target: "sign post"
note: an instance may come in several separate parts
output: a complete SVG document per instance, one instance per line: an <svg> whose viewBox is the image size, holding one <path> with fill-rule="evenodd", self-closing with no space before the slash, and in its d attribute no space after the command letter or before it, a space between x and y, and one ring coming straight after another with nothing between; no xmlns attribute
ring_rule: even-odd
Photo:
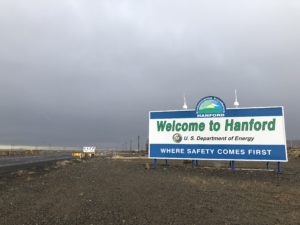
<svg viewBox="0 0 300 225"><path fill-rule="evenodd" d="M235 168L235 161L245 161L288 162L283 107L232 108L226 109L224 102L218 98L211 95L200 100L197 105L195 110L161 111L154 111L149 113L149 158L154 159L212 160L222 160L231 161L230 166L233 171Z"/></svg>

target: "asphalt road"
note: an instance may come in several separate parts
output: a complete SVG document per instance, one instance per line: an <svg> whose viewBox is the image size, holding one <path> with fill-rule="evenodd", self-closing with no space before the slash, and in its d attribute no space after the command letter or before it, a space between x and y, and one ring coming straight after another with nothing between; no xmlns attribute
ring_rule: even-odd
<svg viewBox="0 0 300 225"><path fill-rule="evenodd" d="M66 160L74 158L70 155L35 155L33 156L1 156L0 159L0 173L9 171L17 169L23 167L21 166L26 166L34 164L44 163L53 161Z"/></svg>

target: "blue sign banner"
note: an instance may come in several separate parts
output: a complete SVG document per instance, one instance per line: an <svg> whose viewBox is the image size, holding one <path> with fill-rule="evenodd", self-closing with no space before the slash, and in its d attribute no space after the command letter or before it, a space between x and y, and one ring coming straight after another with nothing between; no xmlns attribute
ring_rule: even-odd
<svg viewBox="0 0 300 225"><path fill-rule="evenodd" d="M150 144L150 158L174 159L209 160L230 160L263 161L285 161L287 160L286 156L285 145L201 145L179 144Z"/></svg>
<svg viewBox="0 0 300 225"><path fill-rule="evenodd" d="M283 116L283 114L282 107L271 107L269 108L251 108L231 109L227 109L226 113L224 117L234 117L265 116ZM193 110L185 111L181 110L179 111L166 111L154 112L150 112L150 119L164 119L170 118L168 119L175 118L197 118L197 113Z"/></svg>

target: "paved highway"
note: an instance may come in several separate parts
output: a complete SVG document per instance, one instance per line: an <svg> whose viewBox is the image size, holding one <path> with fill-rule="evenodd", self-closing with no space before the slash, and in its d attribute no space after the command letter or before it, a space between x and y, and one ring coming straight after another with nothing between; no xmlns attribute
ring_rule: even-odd
<svg viewBox="0 0 300 225"><path fill-rule="evenodd" d="M74 158L70 155L35 155L33 156L1 156L0 159L0 173L1 171L4 172L8 168L18 167L23 165L27 165L46 162L53 161L55 161L71 159Z"/></svg>

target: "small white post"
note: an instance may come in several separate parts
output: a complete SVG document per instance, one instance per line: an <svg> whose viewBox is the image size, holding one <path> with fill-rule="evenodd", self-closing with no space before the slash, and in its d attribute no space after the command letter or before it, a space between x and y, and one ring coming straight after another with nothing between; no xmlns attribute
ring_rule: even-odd
<svg viewBox="0 0 300 225"><path fill-rule="evenodd" d="M184 110L188 109L187 103L186 100L185 93L184 95L184 103L182 107Z"/></svg>
<svg viewBox="0 0 300 225"><path fill-rule="evenodd" d="M238 109L239 105L237 94L237 91L235 88L235 98L234 105L236 109L237 107Z"/></svg>

